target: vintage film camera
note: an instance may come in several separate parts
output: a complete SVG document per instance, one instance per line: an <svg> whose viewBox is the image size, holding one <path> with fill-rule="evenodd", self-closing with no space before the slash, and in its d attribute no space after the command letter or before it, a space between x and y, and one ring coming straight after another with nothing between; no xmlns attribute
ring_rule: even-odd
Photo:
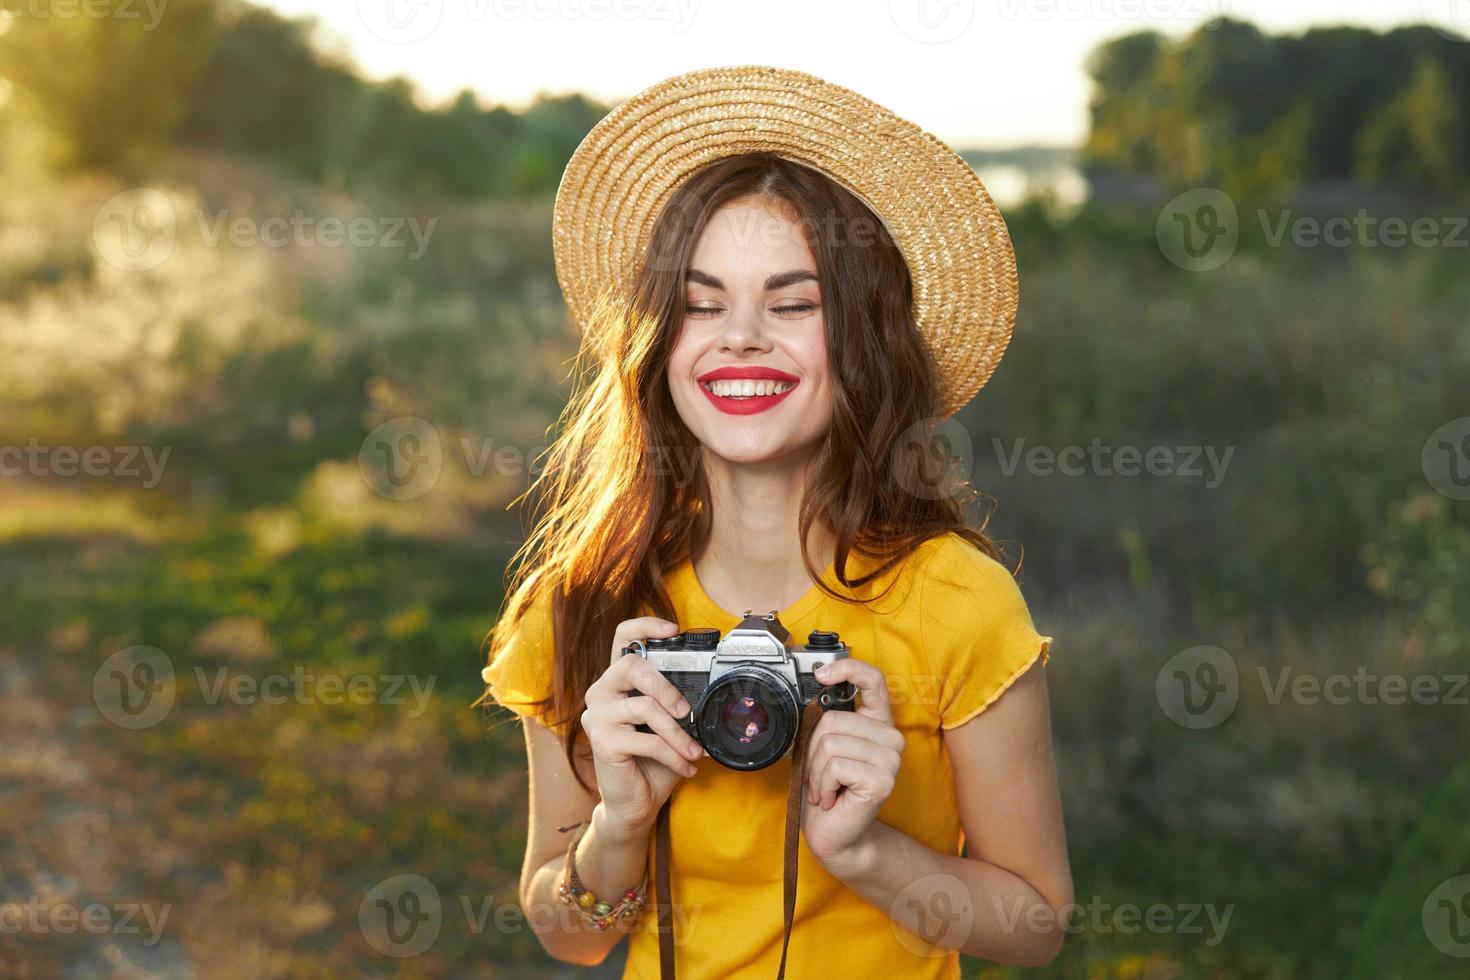
<svg viewBox="0 0 1470 980"><path fill-rule="evenodd" d="M640 655L670 680L693 708L679 723L717 761L731 769L749 771L765 768L791 752L804 707L815 699L825 710L853 710L857 690L849 681L823 687L812 674L817 667L848 656L848 649L835 631L811 630L805 644L790 645L790 636L773 611L762 617L746 611L741 622L722 638L715 628L690 628L673 637L636 640L622 650L623 655ZM651 732L646 725L638 725L638 731Z"/></svg>

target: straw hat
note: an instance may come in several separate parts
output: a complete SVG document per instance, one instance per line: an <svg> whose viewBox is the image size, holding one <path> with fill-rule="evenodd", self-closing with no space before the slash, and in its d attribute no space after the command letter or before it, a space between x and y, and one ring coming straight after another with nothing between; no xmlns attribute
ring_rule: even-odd
<svg viewBox="0 0 1470 980"><path fill-rule="evenodd" d="M703 69L665 79L625 101L598 123L579 145L565 170L555 202L553 232L556 273L571 314L583 330L601 289L627 290L651 236L653 224L675 188L702 167L718 159L747 152L766 151L823 172L863 200L881 220L904 255L913 281L915 318L938 369L939 409L947 417L959 409L986 383L1003 355L1014 325L1018 299L1015 258L1004 221L974 170L941 140L855 92L801 72L763 65Z"/></svg>

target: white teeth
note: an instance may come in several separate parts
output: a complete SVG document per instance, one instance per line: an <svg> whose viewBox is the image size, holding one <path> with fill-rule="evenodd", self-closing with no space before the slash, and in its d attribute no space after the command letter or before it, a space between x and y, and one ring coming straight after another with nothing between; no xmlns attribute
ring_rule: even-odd
<svg viewBox="0 0 1470 980"><path fill-rule="evenodd" d="M769 396L783 393L794 387L793 383L768 379L736 379L732 380L718 380L706 383L705 387L717 397L744 397Z"/></svg>

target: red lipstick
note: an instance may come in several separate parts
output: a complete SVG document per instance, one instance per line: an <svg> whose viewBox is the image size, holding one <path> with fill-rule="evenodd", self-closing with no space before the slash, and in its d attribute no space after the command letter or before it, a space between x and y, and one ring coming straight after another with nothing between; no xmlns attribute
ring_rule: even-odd
<svg viewBox="0 0 1470 980"><path fill-rule="evenodd" d="M797 376L768 367L753 366L725 366L706 373L697 378L701 391L720 412L733 415L753 415L772 408L793 392L801 380ZM755 391L765 390L770 393L743 393L753 387ZM742 385L741 382L754 383Z"/></svg>

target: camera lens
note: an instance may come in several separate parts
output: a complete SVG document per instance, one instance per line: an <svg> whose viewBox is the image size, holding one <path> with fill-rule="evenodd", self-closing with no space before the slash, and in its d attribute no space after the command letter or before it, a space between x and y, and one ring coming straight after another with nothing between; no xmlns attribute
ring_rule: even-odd
<svg viewBox="0 0 1470 980"><path fill-rule="evenodd" d="M769 766L788 751L795 736L799 713L797 693L789 680L778 672L758 664L746 663L734 667L718 677L707 687L696 714L699 739L712 758L728 768L751 771Z"/></svg>
<svg viewBox="0 0 1470 980"><path fill-rule="evenodd" d="M742 742L750 742L765 734L769 726L769 717L764 707L754 697L743 695L732 698L725 706L723 712L723 719L726 731L733 737Z"/></svg>

